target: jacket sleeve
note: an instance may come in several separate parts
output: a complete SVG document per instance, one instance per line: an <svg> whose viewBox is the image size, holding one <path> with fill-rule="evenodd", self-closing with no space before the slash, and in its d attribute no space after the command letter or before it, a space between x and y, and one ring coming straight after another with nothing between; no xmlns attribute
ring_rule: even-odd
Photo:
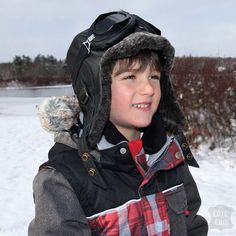
<svg viewBox="0 0 236 236"><path fill-rule="evenodd" d="M187 164L185 163L184 167L183 176L186 195L188 204L189 216L187 216L187 221L186 221L188 233L189 236L206 236L208 232L208 224L206 220L201 216L197 214L201 204L201 201L197 186L190 172Z"/></svg>
<svg viewBox="0 0 236 236"><path fill-rule="evenodd" d="M28 236L69 236L82 235L87 236L91 235L90 229L87 222L85 215L75 194L72 188L62 174L53 169L42 169L36 176L33 183L33 187L35 204L35 218L31 222L28 229Z"/></svg>

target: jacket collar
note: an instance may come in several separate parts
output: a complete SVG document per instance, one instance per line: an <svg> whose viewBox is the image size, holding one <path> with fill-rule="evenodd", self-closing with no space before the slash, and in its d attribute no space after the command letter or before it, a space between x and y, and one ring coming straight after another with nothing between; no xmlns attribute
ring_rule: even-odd
<svg viewBox="0 0 236 236"><path fill-rule="evenodd" d="M157 153L146 155L143 145L143 141L140 139L128 142L126 141L122 141L118 144L114 145L110 143L106 139L104 135L98 146L101 153L100 163L103 168L113 170L113 171L124 172L141 177L145 180L142 184L146 184L155 173L161 170L168 170L173 168L178 165L184 161L184 157L181 151L181 149L177 141L173 136L166 138L166 142L163 146Z"/></svg>
<svg viewBox="0 0 236 236"><path fill-rule="evenodd" d="M140 130L143 134L142 137L143 147L146 154L153 154L158 152L164 145L166 143L167 137L163 122L160 116L161 115L155 115L154 119L150 126L144 129ZM105 138L108 142L109 143L113 145L116 145L124 141L128 142L128 141L117 129L112 123L112 122L108 121L105 128L103 133Z"/></svg>

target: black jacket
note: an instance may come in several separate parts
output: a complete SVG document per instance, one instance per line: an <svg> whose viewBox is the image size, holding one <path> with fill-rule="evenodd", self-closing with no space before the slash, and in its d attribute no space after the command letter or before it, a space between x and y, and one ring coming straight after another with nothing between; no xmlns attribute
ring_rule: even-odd
<svg viewBox="0 0 236 236"><path fill-rule="evenodd" d="M55 144L49 153L49 161L42 165L41 169L50 167L54 168L64 176L73 188L94 235L103 235L103 230L102 226L98 224L100 213L104 218L104 213L110 210L118 209L133 200L137 200L161 193L163 193L166 203L166 209L169 221L171 235L207 235L207 222L203 217L196 215L201 203L197 187L191 175L179 144L176 139L172 139L166 140L164 132L162 134L159 132L151 148L147 141L148 137L144 137L142 141L144 151L150 155L151 159L156 158L157 162L152 162L151 166L146 166L142 169L139 168L139 162L133 157L130 143L118 132L114 136L114 127L109 127L105 133L103 144L103 149L89 154L80 159L77 150L60 143ZM149 235L149 232L145 229L147 221L136 221L144 227L135 233L142 232L140 235ZM154 170L146 182L144 181L150 168ZM170 143L160 152L161 147L168 142ZM153 149L156 145L157 149ZM109 226L107 230L109 233Z"/></svg>

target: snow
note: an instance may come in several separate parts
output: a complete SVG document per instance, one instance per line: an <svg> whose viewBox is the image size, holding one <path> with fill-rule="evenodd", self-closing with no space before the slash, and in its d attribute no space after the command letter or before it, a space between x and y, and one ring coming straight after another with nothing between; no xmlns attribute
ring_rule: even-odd
<svg viewBox="0 0 236 236"><path fill-rule="evenodd" d="M39 86L31 87L24 87L21 85L15 85L14 83L14 87L12 87L0 88L0 97L47 97L52 95L53 94L55 96L60 96L61 94L71 96L74 94L73 90L71 85L67 85L47 86L43 86L37 87Z"/></svg>
<svg viewBox="0 0 236 236"><path fill-rule="evenodd" d="M40 164L47 160L47 155L48 151L53 144L53 135L45 131L41 128L39 120L36 114L36 107L44 98L40 97L38 98L0 98L0 158L1 162L0 181L0 236L26 236L28 224L34 216L34 206L32 192L32 182L35 175ZM207 143L194 152L201 167L200 169L189 167L197 183L202 199L202 205L199 213L206 217L210 225L209 236L221 235L236 235L236 185L235 181L236 167L236 147L232 145L230 149L224 145L224 147L209 151ZM215 217L224 214L221 222L222 226L218 221L214 221ZM233 224L231 228L226 224L230 222Z"/></svg>
<svg viewBox="0 0 236 236"><path fill-rule="evenodd" d="M198 161L200 165L200 169L190 168L193 175L197 183L202 200L202 205L200 209L199 214L203 215L208 221L210 228L209 235L223 235L221 236L230 235L236 235L236 191L236 183L235 179L236 169L236 147L230 149L232 150L228 152L228 148L218 148L212 151L208 150L208 145L205 144L200 147L198 151L195 152L195 156ZM228 214L225 218L220 217L221 220L229 220L233 225L233 227L229 229L218 229L219 226L213 220L215 216L209 213L211 208L215 209L215 214ZM222 205L226 210L226 212L217 212L218 206ZM231 216L228 212L227 208L233 209ZM224 222L221 222L223 225L224 227Z"/></svg>
<svg viewBox="0 0 236 236"><path fill-rule="evenodd" d="M1 162L0 181L0 236L22 236L27 235L27 227L34 214L34 206L32 192L32 181L34 176L37 172L38 166L47 159L47 154L48 150L53 143L53 139L52 135L43 130L40 126L39 121L36 115L36 106L43 98L30 98L0 98L0 158Z"/></svg>
<svg viewBox="0 0 236 236"><path fill-rule="evenodd" d="M217 68L218 72L222 72L226 70L226 67L224 66L220 66Z"/></svg>

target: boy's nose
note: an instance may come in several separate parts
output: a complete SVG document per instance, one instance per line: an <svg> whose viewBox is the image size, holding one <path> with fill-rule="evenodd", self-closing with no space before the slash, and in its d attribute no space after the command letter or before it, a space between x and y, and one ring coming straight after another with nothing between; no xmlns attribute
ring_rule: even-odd
<svg viewBox="0 0 236 236"><path fill-rule="evenodd" d="M150 80L148 78L144 80L143 81L140 85L140 94L145 95L147 95L152 96L154 94L154 90L153 85L152 85Z"/></svg>

